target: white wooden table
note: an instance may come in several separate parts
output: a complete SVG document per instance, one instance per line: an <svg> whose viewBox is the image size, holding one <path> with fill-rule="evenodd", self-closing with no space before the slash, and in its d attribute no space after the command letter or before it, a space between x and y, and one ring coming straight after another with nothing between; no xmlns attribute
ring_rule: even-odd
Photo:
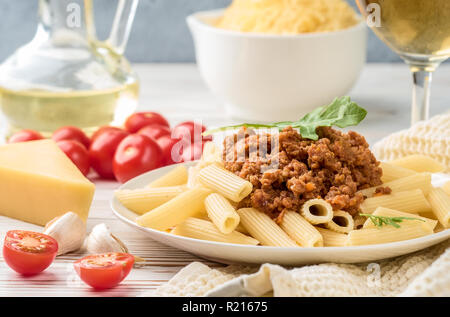
<svg viewBox="0 0 450 317"><path fill-rule="evenodd" d="M208 262L188 253L155 242L117 220L110 209L109 202L113 190L119 185L114 182L96 181L96 192L88 223L88 230L98 223L106 223L114 234L123 240L133 254L145 258L146 263L143 268L133 269L127 279L118 287L108 291L97 292L92 290L79 281L72 267L73 261L82 255L75 253L58 257L51 267L41 274L27 278L20 276L8 268L0 255L0 296L134 296L153 289L166 282L184 266L193 261L201 261L212 266L220 266L220 264ZM134 65L141 79L141 100L139 110L150 110L159 111L169 118L172 124L187 120L200 119L208 126L216 126L233 122L232 119L224 117L220 102L207 90L198 73L195 64L166 64L144 65ZM406 65L371 64L367 65L358 83L350 94L357 102L368 110L369 114L364 122L356 130L364 134L370 144L394 131L405 128L409 125L409 114L411 95L411 79ZM432 114L437 114L450 109L450 65L444 65L435 74L432 93ZM41 231L42 228L0 216L0 237L2 244L6 230L19 229Z"/></svg>

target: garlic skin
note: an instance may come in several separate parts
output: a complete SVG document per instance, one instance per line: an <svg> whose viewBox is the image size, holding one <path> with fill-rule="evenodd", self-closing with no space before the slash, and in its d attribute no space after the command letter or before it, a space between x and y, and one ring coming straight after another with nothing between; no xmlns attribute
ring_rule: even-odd
<svg viewBox="0 0 450 317"><path fill-rule="evenodd" d="M128 249L123 242L113 235L111 233L108 227L103 223L102 223L95 226L92 231L86 239L84 246L87 252L91 254L95 254L111 252L115 252L128 253Z"/></svg>
<svg viewBox="0 0 450 317"><path fill-rule="evenodd" d="M75 251L81 248L83 244L86 234L86 225L84 221L76 214L72 212L68 212L63 215L54 219L47 223L43 232L45 234L50 236L55 239L58 243L58 250L57 255L60 255Z"/></svg>

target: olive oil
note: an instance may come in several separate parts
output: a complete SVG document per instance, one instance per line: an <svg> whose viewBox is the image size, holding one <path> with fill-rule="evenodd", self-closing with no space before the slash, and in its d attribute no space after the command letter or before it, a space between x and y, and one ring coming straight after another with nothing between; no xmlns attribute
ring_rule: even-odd
<svg viewBox="0 0 450 317"><path fill-rule="evenodd" d="M1 110L8 120L10 127L10 134L22 129L32 129L48 135L60 127L70 125L78 126L88 133L92 132L97 128L104 125L122 125L127 116L135 111L137 104L139 85L136 81L131 83L107 90L81 91L58 92L35 90L10 90L0 87L0 106Z"/></svg>

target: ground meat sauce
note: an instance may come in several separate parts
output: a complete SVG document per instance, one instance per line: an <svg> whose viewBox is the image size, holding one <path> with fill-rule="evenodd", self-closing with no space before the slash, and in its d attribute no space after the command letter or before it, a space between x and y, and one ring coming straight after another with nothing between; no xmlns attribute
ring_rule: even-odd
<svg viewBox="0 0 450 317"><path fill-rule="evenodd" d="M272 218L280 222L286 210L299 210L305 201L316 198L322 198L331 204L334 210L344 210L353 215L357 213L364 197L358 190L380 185L382 173L379 163L369 149L364 137L353 131L343 133L328 127L323 127L316 129L320 139L316 141L302 138L295 128L288 127L278 134L279 143L272 140L277 136L266 133L256 133L249 129L241 129L238 133L226 138L224 142L224 160L226 169L251 182L254 186L252 193L239 204L239 208L246 207L253 207L265 212ZM272 148L273 143L277 144Z"/></svg>

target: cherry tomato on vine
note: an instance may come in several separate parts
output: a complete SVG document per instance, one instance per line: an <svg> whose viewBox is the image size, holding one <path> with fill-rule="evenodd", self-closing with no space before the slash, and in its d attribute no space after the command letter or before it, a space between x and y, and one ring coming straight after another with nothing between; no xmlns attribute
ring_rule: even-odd
<svg viewBox="0 0 450 317"><path fill-rule="evenodd" d="M183 149L182 155L181 157L183 162L193 161L198 160L201 158L204 146L204 142L199 142L197 143L191 144Z"/></svg>
<svg viewBox="0 0 450 317"><path fill-rule="evenodd" d="M127 131L119 129L117 130L112 129L108 130L105 130L94 139L93 140L89 149L89 159L91 167L97 172L100 177L108 179L113 179L115 178L113 170L113 161L115 153L121 141L129 135Z"/></svg>
<svg viewBox="0 0 450 317"><path fill-rule="evenodd" d="M134 263L134 258L132 255L125 253L106 253L102 254L90 255L77 260L74 264L75 270L81 279L87 284L96 289L106 289L114 287L124 280L131 270Z"/></svg>
<svg viewBox="0 0 450 317"><path fill-rule="evenodd" d="M164 135L156 140L162 151L163 163L164 166L173 164L181 162L181 158L183 149L183 141L180 139L175 139L168 135Z"/></svg>
<svg viewBox="0 0 450 317"><path fill-rule="evenodd" d="M132 134L123 139L119 145L114 156L113 165L113 171L116 178L119 182L123 183L134 177L162 166L163 162L162 155L162 151L157 142L146 136L137 134Z"/></svg>
<svg viewBox="0 0 450 317"><path fill-rule="evenodd" d="M86 148L80 143L76 141L72 140L64 140L57 142L58 147L67 155L72 162L76 165L83 175L87 175L90 169L89 154Z"/></svg>
<svg viewBox="0 0 450 317"><path fill-rule="evenodd" d="M9 138L8 143L15 143L31 141L44 139L44 138L39 132L32 130L22 130L14 134Z"/></svg>
<svg viewBox="0 0 450 317"><path fill-rule="evenodd" d="M41 233L19 230L13 230L7 232L4 243L3 250L3 257L10 268L19 273L25 275L35 275L45 270L53 261L56 256L58 248L58 244L56 240L49 236Z"/></svg>
<svg viewBox="0 0 450 317"><path fill-rule="evenodd" d="M171 134L171 130L166 126L165 126L157 124L153 125L149 125L144 127L140 129L137 133L140 134L147 136L155 140L163 136Z"/></svg>
<svg viewBox="0 0 450 317"><path fill-rule="evenodd" d="M132 114L126 121L125 124L125 129L131 133L135 133L145 126L158 124L163 126L170 127L168 122L163 116L158 113L154 112L140 112Z"/></svg>
<svg viewBox="0 0 450 317"><path fill-rule="evenodd" d="M97 131L92 134L91 139L91 143L95 141L96 138L105 132L110 131L126 131L118 127L108 126L102 126L104 127L100 127Z"/></svg>
<svg viewBox="0 0 450 317"><path fill-rule="evenodd" d="M212 136L202 137L202 133L206 131L207 128L203 125L199 123L191 121L187 121L181 123L174 127L172 134L172 137L186 139L191 141L191 143L195 143L203 141L212 141Z"/></svg>
<svg viewBox="0 0 450 317"><path fill-rule="evenodd" d="M90 140L82 130L77 127L71 126L67 126L59 129L53 132L52 139L56 142L64 140L68 140L77 141L83 145L86 149L88 149L90 144Z"/></svg>

